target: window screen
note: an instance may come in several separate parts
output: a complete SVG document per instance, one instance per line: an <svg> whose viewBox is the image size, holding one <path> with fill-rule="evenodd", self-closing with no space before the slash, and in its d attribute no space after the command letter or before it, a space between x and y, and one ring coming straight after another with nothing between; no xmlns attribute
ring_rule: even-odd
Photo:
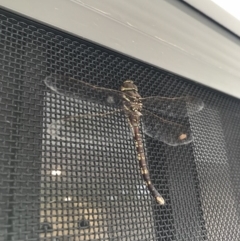
<svg viewBox="0 0 240 241"><path fill-rule="evenodd" d="M0 177L0 240L36 241L65 240L147 241L164 240L169 241L218 240L239 240L240 194L240 104L239 100L202 86L166 71L145 64L86 41L46 27L2 10L0 14L0 62L0 148L1 152ZM191 141L182 145L169 145L163 137L167 132L159 123L155 132L160 139L155 137L147 123L140 123L140 133L152 183L165 200L165 206L160 206L150 194L142 178L131 128L123 111L115 111L110 103L116 103L115 94L126 79L132 79L137 86L139 94L143 97L157 96L169 99L190 96L202 101L204 105L191 115L178 113L180 106L168 105L161 112L161 121L186 126L191 136ZM89 92L81 93L78 79L88 84L107 89L114 98L103 101L103 97L93 88ZM158 111L158 102L154 102L153 111ZM47 81L53 76L61 76L53 81ZM185 113L189 113L189 105L185 105Z"/></svg>

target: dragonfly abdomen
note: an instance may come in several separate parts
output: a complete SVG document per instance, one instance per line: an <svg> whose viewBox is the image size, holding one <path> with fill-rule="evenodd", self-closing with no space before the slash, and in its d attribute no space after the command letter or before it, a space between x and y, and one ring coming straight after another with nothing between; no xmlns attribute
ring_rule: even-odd
<svg viewBox="0 0 240 241"><path fill-rule="evenodd" d="M147 167L147 165L143 147L143 144L140 132L139 131L139 127L135 125L134 124L133 128L135 143L138 155L139 165L140 166L142 175L147 187L152 195L160 205L164 205L165 203L164 199L156 189L152 183L150 178L149 171ZM130 121L131 123L131 120Z"/></svg>

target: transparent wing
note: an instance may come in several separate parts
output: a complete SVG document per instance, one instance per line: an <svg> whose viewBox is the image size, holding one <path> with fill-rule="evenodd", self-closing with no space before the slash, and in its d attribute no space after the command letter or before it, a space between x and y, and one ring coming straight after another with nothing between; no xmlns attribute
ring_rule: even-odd
<svg viewBox="0 0 240 241"><path fill-rule="evenodd" d="M153 113L148 111L144 109L142 112L143 128L144 133L153 138L154 139L159 140L169 145L174 146L186 144L190 143L193 139L191 133L190 128L186 125L168 120L158 116Z"/></svg>
<svg viewBox="0 0 240 241"><path fill-rule="evenodd" d="M88 130L86 128L86 124L90 124L97 127L101 121L102 124L105 120L107 124L109 122L104 119L107 118L111 118L111 115L115 114L119 112L120 112L124 111L120 109L112 111L103 113L91 114L86 114L73 116L69 116L64 118L53 121L49 126L48 124L47 133L49 134L56 139L65 141L82 142L84 138L84 137L88 136L88 138L93 140L94 136L90 137L94 131L94 130L88 134Z"/></svg>
<svg viewBox="0 0 240 241"><path fill-rule="evenodd" d="M66 96L71 98L84 100L109 106L119 108L122 104L121 96L121 92L120 91L94 86L83 81L62 75L53 74L48 76L44 79L44 82L51 90L60 95Z"/></svg>
<svg viewBox="0 0 240 241"><path fill-rule="evenodd" d="M143 104L144 108L151 112L152 112L157 115L159 114L162 116L166 116L176 118L182 118L193 115L195 113L203 109L204 105L203 101L197 97L191 96L176 97L172 98L156 96L152 96L152 97L141 98Z"/></svg>

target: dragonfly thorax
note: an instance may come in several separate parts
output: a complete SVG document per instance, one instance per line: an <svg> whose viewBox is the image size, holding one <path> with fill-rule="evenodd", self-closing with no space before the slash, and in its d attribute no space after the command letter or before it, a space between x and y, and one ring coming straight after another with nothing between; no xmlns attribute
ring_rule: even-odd
<svg viewBox="0 0 240 241"><path fill-rule="evenodd" d="M141 112L142 108L141 97L138 92L137 86L131 80L127 80L126 82L125 80L121 88L123 100L123 104L125 111L126 114L130 117L136 118L138 120L141 115L142 115Z"/></svg>

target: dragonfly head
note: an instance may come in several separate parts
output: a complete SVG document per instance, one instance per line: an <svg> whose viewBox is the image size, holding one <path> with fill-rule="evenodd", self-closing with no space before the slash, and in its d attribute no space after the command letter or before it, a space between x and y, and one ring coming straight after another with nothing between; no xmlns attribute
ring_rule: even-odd
<svg viewBox="0 0 240 241"><path fill-rule="evenodd" d="M129 83L133 84L133 81L131 80L125 80L124 83Z"/></svg>
<svg viewBox="0 0 240 241"><path fill-rule="evenodd" d="M137 87L132 80L125 80L123 83L122 88L121 86L121 91L136 91L137 93L138 89Z"/></svg>

